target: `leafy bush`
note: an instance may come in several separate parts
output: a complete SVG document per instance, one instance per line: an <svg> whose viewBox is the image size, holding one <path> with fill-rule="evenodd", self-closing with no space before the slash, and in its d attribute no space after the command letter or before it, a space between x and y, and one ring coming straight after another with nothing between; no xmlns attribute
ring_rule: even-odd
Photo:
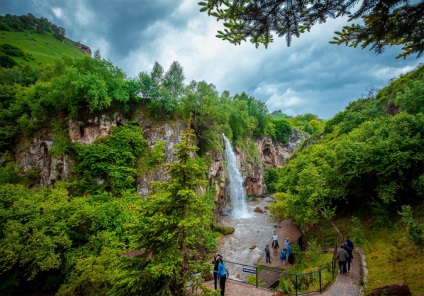
<svg viewBox="0 0 424 296"><path fill-rule="evenodd" d="M278 170L274 168L269 168L269 169L264 171L264 178L265 184L269 193L274 193L276 190L276 183L277 185L279 175L278 174Z"/></svg>
<svg viewBox="0 0 424 296"><path fill-rule="evenodd" d="M289 137L293 132L292 128L290 124L287 120L282 118L283 119L272 120L272 123L274 127L274 134L271 136L273 140L282 143L287 143L289 138Z"/></svg>
<svg viewBox="0 0 424 296"><path fill-rule="evenodd" d="M402 208L401 212L398 213L402 216L401 217L402 221L406 226L411 239L417 244L422 246L423 248L424 246L424 239L423 235L424 231L424 224L419 223L415 220L414 219L412 210L410 205L403 205Z"/></svg>
<svg viewBox="0 0 424 296"><path fill-rule="evenodd" d="M122 126L113 128L111 136L101 138L90 145L81 146L77 149L79 162L76 169L78 176L79 184L77 192L81 193L88 192L101 192L105 190L110 190L113 194L120 195L127 190L135 191L136 168L137 160L146 149L147 143L143 137L141 129L137 126Z"/></svg>
<svg viewBox="0 0 424 296"><path fill-rule="evenodd" d="M13 56L20 57L24 56L24 52L19 48L10 44L6 44L8 43L4 44L0 44L0 51L9 56Z"/></svg>
<svg viewBox="0 0 424 296"><path fill-rule="evenodd" d="M12 68L17 65L17 64L13 58L7 55L3 54L0 53L0 67L8 68Z"/></svg>

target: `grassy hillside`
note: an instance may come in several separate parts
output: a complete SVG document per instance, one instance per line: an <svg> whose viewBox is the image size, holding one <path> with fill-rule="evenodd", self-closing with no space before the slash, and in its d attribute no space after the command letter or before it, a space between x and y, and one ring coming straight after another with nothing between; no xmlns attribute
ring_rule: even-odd
<svg viewBox="0 0 424 296"><path fill-rule="evenodd" d="M39 34L34 32L28 31L21 32L17 31L0 31L0 44L10 44L22 50L26 54L22 57L13 57L18 64L28 64L35 68L52 62L57 57L61 57L65 55L72 57L82 57L85 55L76 46L66 39L59 41L58 39L54 38L52 33Z"/></svg>

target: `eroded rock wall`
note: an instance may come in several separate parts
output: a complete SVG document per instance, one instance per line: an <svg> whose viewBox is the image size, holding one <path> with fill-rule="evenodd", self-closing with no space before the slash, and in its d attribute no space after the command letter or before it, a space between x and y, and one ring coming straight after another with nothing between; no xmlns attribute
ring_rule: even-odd
<svg viewBox="0 0 424 296"><path fill-rule="evenodd" d="M286 164L288 159L294 154L295 149L299 147L301 144L309 135L304 133L298 129L294 129L292 134L289 138L288 144L279 143L275 143L268 137L255 141L261 154L261 160L263 165L263 169L276 168L280 168Z"/></svg>
<svg viewBox="0 0 424 296"><path fill-rule="evenodd" d="M33 172L39 175L39 180L38 184L33 184L37 186L53 185L55 181L60 180L68 181L69 177L72 168L74 164L72 159L67 155L56 157L52 156L50 152L53 145L52 135L46 132L46 133L32 139L24 139L22 143L18 147L16 154L16 162L18 167L25 173Z"/></svg>
<svg viewBox="0 0 424 296"><path fill-rule="evenodd" d="M296 148L309 136L298 129L294 129L293 135L291 135L287 144L279 143L275 143L268 137L256 140L255 142L257 147L257 155L248 155L248 153L236 147L235 151L239 168L244 178L244 186L246 194L255 196L259 196L267 193L264 178L264 170L272 168L281 168L286 164L288 159L292 156Z"/></svg>
<svg viewBox="0 0 424 296"><path fill-rule="evenodd" d="M305 140L305 135L296 129L287 144L275 143L269 138L258 139L255 143L257 152L253 154L236 147L235 152L240 171L244 179L245 192L249 195L259 196L267 193L264 178L264 170L274 167L281 168L293 154L295 149ZM66 181L70 179L74 162L68 155L56 157L51 154L51 148L54 144L51 132L38 132L38 136L32 139L25 139L19 146L16 155L16 163L24 172L35 171L40 174L39 186L48 185L53 185L55 181L60 180ZM104 115L96 116L83 122L79 121L68 121L69 136L72 141L85 145L93 143L97 138L110 135L114 126L126 125L127 121L118 113L110 115ZM185 124L179 122L158 124L140 114L135 119L142 129L144 137L150 146L154 147L159 140L165 142L165 162L170 164L174 159L175 145L179 140L182 131L186 129ZM210 151L206 154L210 157L211 162L207 175L210 187L215 188L215 214L219 215L225 207L225 190L226 176L223 152L225 148L223 141L221 141L222 150ZM150 181L164 181L169 178L163 168L159 168L150 172L140 172L136 182L138 195L145 196L151 193Z"/></svg>

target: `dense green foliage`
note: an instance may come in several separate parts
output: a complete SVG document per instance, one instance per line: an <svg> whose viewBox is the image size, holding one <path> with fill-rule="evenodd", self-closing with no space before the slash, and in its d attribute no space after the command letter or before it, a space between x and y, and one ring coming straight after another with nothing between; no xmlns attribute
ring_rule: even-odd
<svg viewBox="0 0 424 296"><path fill-rule="evenodd" d="M276 185L278 181L278 170L274 168L269 168L269 169L264 171L264 181L267 187L267 191L268 193L272 193L276 192Z"/></svg>
<svg viewBox="0 0 424 296"><path fill-rule="evenodd" d="M130 236L128 224L137 223L139 216L130 208L139 206L142 200L136 195L125 194L122 198L117 200L107 193L97 195L81 197L70 197L63 183L56 183L55 188L28 189L20 185L0 185L0 254L0 274L2 279L0 289L1 295L14 295L28 293L32 291L55 291L65 280L69 283L62 287L63 295L103 293L113 284L114 272L121 257L121 253L129 247L128 243Z"/></svg>
<svg viewBox="0 0 424 296"><path fill-rule="evenodd" d="M272 212L279 217L291 218L304 229L309 225L314 225L322 219L331 219L337 211L354 211L366 206L377 215L383 215L387 218L404 204L414 204L423 199L424 155L422 149L424 142L424 115L420 111L424 104L420 90L422 86L424 69L421 65L413 72L401 78L378 92L375 97L359 100L350 104L346 109L327 122L323 138L296 154L280 172L280 178L277 186L276 203L270 207ZM387 223L383 219L380 223Z"/></svg>
<svg viewBox="0 0 424 296"><path fill-rule="evenodd" d="M262 43L266 48L273 40L273 33L280 37L285 36L289 47L293 36L299 37L301 33L308 31L317 23L325 22L329 18L335 18L348 15L350 21L361 19L361 24L353 24L349 26L345 26L341 32L335 32L337 36L332 43L349 45L355 47L361 43L363 48L370 46L377 54L382 53L385 46L403 45L403 53L397 57L405 57L411 54L415 54L419 57L424 50L424 41L423 21L424 3L420 1L414 2L398 0L388 2L381 0L362 2L359 9L356 5L359 1L351 0L322 2L317 0L298 1L294 2L285 0L280 1L266 0L256 0L252 1L240 0L227 1L221 0L210 0L199 2L202 7L200 11L205 12L219 20L223 20L225 29L218 32L217 37L235 44L239 44L248 38L257 47Z"/></svg>
<svg viewBox="0 0 424 296"><path fill-rule="evenodd" d="M285 119L275 119L271 122L274 124L274 133L271 138L275 141L283 143L287 143L290 135L294 132L292 132L292 127L289 122Z"/></svg>
<svg viewBox="0 0 424 296"><path fill-rule="evenodd" d="M133 260L133 268L118 284L119 288L114 291L115 295L186 295L186 289L192 273L201 270L206 258L214 246L214 238L211 234L210 228L212 217L212 206L206 195L195 193L202 187L206 186L205 162L190 155L198 149L194 144L193 139L194 134L189 125L187 130L181 134L180 144L176 144L175 161L167 166L171 180L167 182L155 182L154 194L147 197L140 211L140 224L135 227L134 231L138 237L137 244L144 252Z"/></svg>
<svg viewBox="0 0 424 296"><path fill-rule="evenodd" d="M38 34L53 33L53 36L59 40L63 40L65 37L65 29L57 26L51 23L45 18L37 18L29 13L26 15L19 16L7 14L4 16L0 16L0 30L5 31L32 31L38 33Z"/></svg>
<svg viewBox="0 0 424 296"><path fill-rule="evenodd" d="M134 191L134 186L137 175L137 160L142 154L146 150L147 144L142 135L141 129L137 126L123 126L113 128L113 134L109 137L99 139L91 145L85 145L77 148L78 156L78 163L76 170L78 177L78 181L75 185L77 193L110 191L112 194L120 196L124 192L129 190ZM102 182L98 183L101 178Z"/></svg>

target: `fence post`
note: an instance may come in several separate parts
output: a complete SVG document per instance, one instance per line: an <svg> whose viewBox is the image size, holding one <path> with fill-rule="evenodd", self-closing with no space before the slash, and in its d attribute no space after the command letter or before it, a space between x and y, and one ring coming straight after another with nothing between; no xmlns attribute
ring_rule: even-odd
<svg viewBox="0 0 424 296"><path fill-rule="evenodd" d="M322 283L321 270L319 270L319 279L320 293L322 292Z"/></svg>
<svg viewBox="0 0 424 296"><path fill-rule="evenodd" d="M256 288L258 288L258 267L257 266L255 267L256 271Z"/></svg>
<svg viewBox="0 0 424 296"><path fill-rule="evenodd" d="M296 296L298 295L298 276L296 273Z"/></svg>

